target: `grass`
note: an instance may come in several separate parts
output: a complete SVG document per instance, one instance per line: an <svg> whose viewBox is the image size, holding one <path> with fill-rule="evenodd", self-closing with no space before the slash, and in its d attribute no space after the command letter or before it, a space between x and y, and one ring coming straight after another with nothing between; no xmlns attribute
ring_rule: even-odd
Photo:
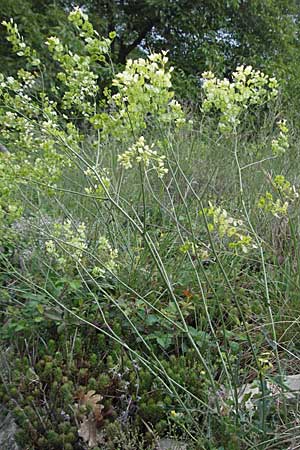
<svg viewBox="0 0 300 450"><path fill-rule="evenodd" d="M274 126L276 115L269 112L259 117L247 117L239 133L226 138L219 134L215 119L195 117L194 124L179 130L160 128L157 124L145 137L150 142L160 141L169 173L160 180L154 171L144 170L141 164L131 170L121 169L117 156L129 148L112 138L96 147L97 137L88 132L79 148L62 142L62 150L68 152L73 163L71 169L65 169L63 180L53 189L45 190L43 180L21 190L16 194L24 201L26 218L11 225L13 232L11 240L4 243L1 258L2 297L1 334L2 357L6 369L2 371L0 398L13 411L20 429L18 439L23 448L38 449L128 448L132 449L153 448L159 437L168 435L188 442L188 449L291 449L297 446L298 403L288 404L282 394L272 396L267 381L283 386L285 375L299 372L298 334L299 330L299 251L297 246L299 230L299 199L291 200L287 215L272 214L257 207L259 198L269 190L277 200L284 195L270 184L270 176L283 175L298 189L298 137L296 129L291 133L290 148L283 156L274 159L269 149L276 132ZM211 228L212 218L207 211L210 203L227 210L227 218L244 221L242 225L230 219L230 223L251 236L255 249L250 246L247 253L229 246L230 238ZM255 383L260 393L251 409L240 398L240 388L247 383ZM82 186L102 185L98 193L87 194ZM103 397L93 402L85 397L90 390ZM93 427L93 440L84 430L84 422ZM110 188L103 184L104 167L111 181ZM50 239L57 253L49 254L46 243ZM118 249L115 265L111 264L111 251ZM82 221L86 227L83 238L79 232ZM70 221L71 233L64 226L66 219ZM94 266L104 270L100 273L93 271Z"/></svg>

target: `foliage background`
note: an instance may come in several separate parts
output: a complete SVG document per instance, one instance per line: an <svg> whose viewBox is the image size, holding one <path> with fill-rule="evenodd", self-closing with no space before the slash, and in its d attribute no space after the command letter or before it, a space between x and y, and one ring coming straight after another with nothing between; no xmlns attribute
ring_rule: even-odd
<svg viewBox="0 0 300 450"><path fill-rule="evenodd" d="M188 442L189 449L291 449L298 445L299 399L286 395L286 376L299 373L299 234L298 29L298 3L281 1L228 1L224 2L156 1L86 2L73 11L73 2L11 2L2 3L3 24L1 28L0 141L10 150L0 152L0 193L1 361L0 400L14 415L19 427L17 438L22 449L154 449L163 436ZM241 394L245 384L252 387L245 396Z"/></svg>
<svg viewBox="0 0 300 450"><path fill-rule="evenodd" d="M182 1L146 0L114 1L88 0L78 4L88 13L95 28L101 35L106 36L112 31L116 31L117 35L112 45L112 58L115 64L123 65L128 57L144 54L150 50L154 52L164 49L169 51L170 58L177 70L177 87L182 97L192 98L196 96L201 74L204 70L212 70L220 76L230 74L238 64L250 64L268 73L277 76L288 98L299 91L297 72L299 64L299 4L297 0L262 0L194 1L186 0ZM1 0L0 7L2 19L13 17L17 20L20 30L30 44L50 62L43 49L43 43L49 35L54 34L63 37L67 41L72 39L72 34L67 26L66 16L75 3L69 0L63 1ZM17 59L11 55L3 30L1 30L1 58L5 71L10 72L18 67Z"/></svg>

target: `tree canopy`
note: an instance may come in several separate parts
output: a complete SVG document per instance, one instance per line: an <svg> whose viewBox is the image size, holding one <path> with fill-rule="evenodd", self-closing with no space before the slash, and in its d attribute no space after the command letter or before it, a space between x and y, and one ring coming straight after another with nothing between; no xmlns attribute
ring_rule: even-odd
<svg viewBox="0 0 300 450"><path fill-rule="evenodd" d="M221 74L228 73L240 63L252 64L259 68L273 73L286 81L295 80L299 55L299 45L298 36L300 7L297 0L83 0L78 5L88 14L94 26L99 33L106 36L112 31L116 31L116 38L112 45L112 59L117 64L124 64L128 57L134 57L149 51L169 50L171 62L186 76L195 77L200 75L203 70L211 69ZM69 32L65 14L74 6L74 0L9 0L0 0L1 16L6 20L12 16L18 24L20 30L34 47L39 51L46 37L54 33L66 36ZM3 29L0 38L0 55L4 66L10 69L18 63L10 56Z"/></svg>

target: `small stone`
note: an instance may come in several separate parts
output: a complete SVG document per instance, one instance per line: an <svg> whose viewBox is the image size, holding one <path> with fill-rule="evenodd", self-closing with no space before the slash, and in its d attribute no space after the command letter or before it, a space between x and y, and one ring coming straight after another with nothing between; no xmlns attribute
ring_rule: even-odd
<svg viewBox="0 0 300 450"><path fill-rule="evenodd" d="M157 450L187 450L187 444L181 441L179 441L171 439L160 439L158 443Z"/></svg>
<svg viewBox="0 0 300 450"><path fill-rule="evenodd" d="M16 442L14 437L17 429L15 422L11 414L9 413L0 405L0 446L1 450L20 450Z"/></svg>

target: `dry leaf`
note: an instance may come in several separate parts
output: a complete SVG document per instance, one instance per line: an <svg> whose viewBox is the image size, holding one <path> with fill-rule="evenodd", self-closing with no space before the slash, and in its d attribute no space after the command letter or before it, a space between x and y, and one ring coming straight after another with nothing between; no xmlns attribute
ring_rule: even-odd
<svg viewBox="0 0 300 450"><path fill-rule="evenodd" d="M82 393L78 394L79 406L92 409L88 416L84 416L83 420L80 425L78 432L79 436L86 442L87 442L90 449L98 444L97 431L97 427L100 425L104 418L102 412L104 406L100 403L103 398L100 394L96 394L95 390L89 390L86 395Z"/></svg>
<svg viewBox="0 0 300 450"><path fill-rule="evenodd" d="M91 448L96 446L98 442L97 437L97 432L96 423L95 419L94 419L90 417L85 417L78 430L78 435L86 442L87 442L89 447Z"/></svg>
<svg viewBox="0 0 300 450"><path fill-rule="evenodd" d="M99 403L103 398L100 394L96 394L94 390L90 390L85 394L81 394L79 398L79 405L82 406L89 407L91 408L94 415L96 421L98 425L103 419L102 411L104 407L103 405Z"/></svg>
<svg viewBox="0 0 300 450"><path fill-rule="evenodd" d="M96 394L96 391L92 390L91 390L87 392L87 394L81 396L80 400L80 404L83 405L90 405L93 409L99 406L98 404L103 398L100 394Z"/></svg>

